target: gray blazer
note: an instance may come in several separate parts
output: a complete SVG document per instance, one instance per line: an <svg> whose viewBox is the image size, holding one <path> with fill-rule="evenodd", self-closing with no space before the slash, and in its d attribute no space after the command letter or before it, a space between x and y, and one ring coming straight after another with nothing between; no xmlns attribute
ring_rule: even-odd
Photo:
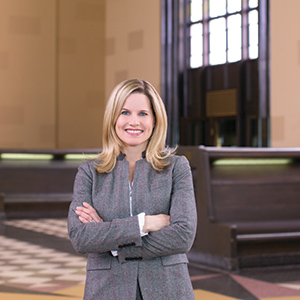
<svg viewBox="0 0 300 300"><path fill-rule="evenodd" d="M81 253L88 253L87 272L84 299L106 299L130 299L135 300L138 281L144 300L152 299L156 300L165 299L175 300L180 299L184 300L195 299L187 267L187 259L186 254L191 247L195 236L196 226L196 211L192 178L189 164L185 156L174 156L169 158L170 164L160 173L154 170L151 165L144 159L136 162L132 195L132 206L133 216L130 216L129 185L129 165L121 156L112 172L98 175L94 167L95 161L85 162L80 166L75 180L73 200L70 206L68 221L69 236L75 250ZM137 215L144 211L146 215L167 214L171 215L171 225L155 232L150 232L147 236L141 237ZM91 204L105 222L82 224L75 213L76 206L80 206L84 202ZM113 257L110 250L118 250L118 257Z"/></svg>

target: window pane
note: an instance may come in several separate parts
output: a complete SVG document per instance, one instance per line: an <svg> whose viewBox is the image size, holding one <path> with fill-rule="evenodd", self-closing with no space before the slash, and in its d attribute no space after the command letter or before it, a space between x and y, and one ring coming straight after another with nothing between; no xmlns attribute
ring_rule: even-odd
<svg viewBox="0 0 300 300"><path fill-rule="evenodd" d="M241 5L241 0L228 0L227 12L229 13L233 13L236 12L241 11L242 6Z"/></svg>
<svg viewBox="0 0 300 300"><path fill-rule="evenodd" d="M250 46L249 49L249 57L250 59L254 59L258 58L258 46Z"/></svg>
<svg viewBox="0 0 300 300"><path fill-rule="evenodd" d="M241 60L242 39L241 20L241 16L240 14L236 14L228 17L228 60L229 62L233 62Z"/></svg>
<svg viewBox="0 0 300 300"><path fill-rule="evenodd" d="M209 15L210 17L214 17L221 16L226 14L226 0L209 0Z"/></svg>
<svg viewBox="0 0 300 300"><path fill-rule="evenodd" d="M258 0L249 0L248 4L249 2L249 8L254 8L258 7Z"/></svg>
<svg viewBox="0 0 300 300"><path fill-rule="evenodd" d="M248 15L249 29L249 57L250 59L254 59L258 57L258 11L256 10L252 10L254 11L250 11Z"/></svg>
<svg viewBox="0 0 300 300"><path fill-rule="evenodd" d="M229 63L240 61L242 57L241 58L242 53L241 55L242 50L237 48L232 48L234 49L229 49L228 52L228 62L231 62Z"/></svg>
<svg viewBox="0 0 300 300"><path fill-rule="evenodd" d="M218 18L220 19L213 20L209 22L209 32L210 30L209 41L210 49L209 60L210 64L214 65L217 64L221 64L226 62L226 27L225 18Z"/></svg>
<svg viewBox="0 0 300 300"><path fill-rule="evenodd" d="M195 24L190 27L190 54L191 52L190 61L190 66L191 68L195 68L199 67L203 65L203 27L202 23L197 23L199 24Z"/></svg>
<svg viewBox="0 0 300 300"><path fill-rule="evenodd" d="M190 18L191 22L195 22L199 21L203 19L203 0L191 0L190 7Z"/></svg>

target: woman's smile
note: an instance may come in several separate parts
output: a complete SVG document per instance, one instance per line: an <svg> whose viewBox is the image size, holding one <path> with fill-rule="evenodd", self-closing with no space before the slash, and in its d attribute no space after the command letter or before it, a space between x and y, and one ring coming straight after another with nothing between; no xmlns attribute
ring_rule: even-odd
<svg viewBox="0 0 300 300"><path fill-rule="evenodd" d="M138 135L142 133L144 131L140 130L126 129L125 130L126 132L131 135Z"/></svg>

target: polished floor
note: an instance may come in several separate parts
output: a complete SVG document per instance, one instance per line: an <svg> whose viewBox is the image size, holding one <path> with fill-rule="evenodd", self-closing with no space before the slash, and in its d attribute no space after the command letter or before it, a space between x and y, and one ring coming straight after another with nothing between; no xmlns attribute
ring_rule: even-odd
<svg viewBox="0 0 300 300"><path fill-rule="evenodd" d="M0 300L69 300L82 299L85 275L85 265L86 257L78 254L74 251L68 239L65 219L41 219L37 220L20 220L0 221ZM300 267L273 268L246 270L232 273L209 269L196 265L190 264L189 268L195 294L197 300L228 300L232 299L253 300L259 299L264 300L300 300Z"/></svg>

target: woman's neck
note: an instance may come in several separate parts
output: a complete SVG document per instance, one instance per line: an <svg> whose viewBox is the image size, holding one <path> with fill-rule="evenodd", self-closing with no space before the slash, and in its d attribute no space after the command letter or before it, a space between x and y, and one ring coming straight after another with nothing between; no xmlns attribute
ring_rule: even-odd
<svg viewBox="0 0 300 300"><path fill-rule="evenodd" d="M125 160L129 162L131 164L136 164L134 163L142 158L142 154L144 150L131 147L133 148L127 148L123 150L124 154L126 155Z"/></svg>
<svg viewBox="0 0 300 300"><path fill-rule="evenodd" d="M129 162L129 180L131 184L134 178L134 174L136 161L140 160L142 158L142 154L145 149L142 149L138 147L133 147L129 148L123 149L123 153L127 156L125 156L125 160Z"/></svg>

